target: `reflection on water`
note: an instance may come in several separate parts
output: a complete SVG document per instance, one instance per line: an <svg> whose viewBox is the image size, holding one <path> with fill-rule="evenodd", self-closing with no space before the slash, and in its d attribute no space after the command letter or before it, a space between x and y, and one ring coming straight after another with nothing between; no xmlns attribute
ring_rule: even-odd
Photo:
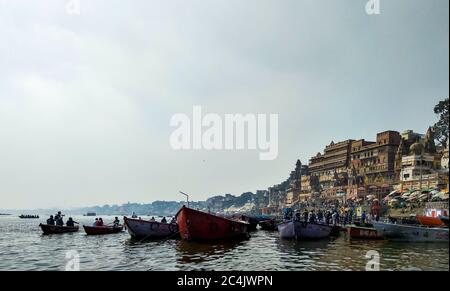
<svg viewBox="0 0 450 291"><path fill-rule="evenodd" d="M81 270L256 270L364 270L367 263L365 256L369 250L379 251L382 270L449 270L449 244L418 243L414 244L380 241L350 241L344 237L316 242L311 241L303 242L280 240L275 232L258 231L252 233L251 239L233 242L195 243L177 240L144 241L132 240L126 232L112 235L100 236L88 236L83 232L60 235L43 236L38 226L40 220L22 220L12 217L0 217L0 270L63 270L66 264L65 253L69 250L75 250L80 254ZM75 220L85 224L92 224L92 218L76 217ZM106 222L112 221L114 217L103 217Z"/></svg>

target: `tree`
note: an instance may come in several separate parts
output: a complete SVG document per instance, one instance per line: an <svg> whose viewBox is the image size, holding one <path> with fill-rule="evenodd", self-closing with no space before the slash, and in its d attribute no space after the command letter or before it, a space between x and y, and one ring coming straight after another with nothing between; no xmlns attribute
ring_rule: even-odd
<svg viewBox="0 0 450 291"><path fill-rule="evenodd" d="M433 130L435 135L435 139L437 140L439 144L445 147L447 144L449 136L449 97L444 100L439 102L434 108L434 113L439 115L439 121L433 126Z"/></svg>

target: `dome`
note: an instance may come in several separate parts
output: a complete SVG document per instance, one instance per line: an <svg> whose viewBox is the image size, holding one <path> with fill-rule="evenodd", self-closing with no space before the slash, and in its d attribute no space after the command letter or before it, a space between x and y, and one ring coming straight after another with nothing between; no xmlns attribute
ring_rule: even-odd
<svg viewBox="0 0 450 291"><path fill-rule="evenodd" d="M419 155L421 155L423 153L424 147L420 142L415 142L417 143L412 144L410 148L410 154Z"/></svg>

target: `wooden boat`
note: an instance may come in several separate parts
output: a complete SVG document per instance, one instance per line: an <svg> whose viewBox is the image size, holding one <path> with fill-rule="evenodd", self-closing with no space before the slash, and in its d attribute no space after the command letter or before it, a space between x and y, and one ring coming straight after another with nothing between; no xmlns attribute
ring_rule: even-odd
<svg viewBox="0 0 450 291"><path fill-rule="evenodd" d="M278 224L275 219L271 219L267 220L261 221L260 220L259 225L262 230L271 231L276 231L278 228Z"/></svg>
<svg viewBox="0 0 450 291"><path fill-rule="evenodd" d="M89 226L83 225L83 227L87 235L99 235L112 234L119 233L123 231L123 227L122 225L116 226L99 226L93 227L95 226Z"/></svg>
<svg viewBox="0 0 450 291"><path fill-rule="evenodd" d="M77 226L72 227L66 226L59 226L53 225L41 224L38 226L40 226L44 234L44 235L55 234L70 233L79 231L79 227Z"/></svg>
<svg viewBox="0 0 450 291"><path fill-rule="evenodd" d="M396 224L380 222L373 222L374 227L380 235L389 240L397 241L420 242L449 242L449 228L440 228L420 226L408 225Z"/></svg>
<svg viewBox="0 0 450 291"><path fill-rule="evenodd" d="M295 238L295 229L294 222L292 221L286 221L278 225L278 229L280 237L280 238L285 239L291 239Z"/></svg>
<svg viewBox="0 0 450 291"><path fill-rule="evenodd" d="M39 215L23 215L23 214L18 217L21 219L39 219Z"/></svg>
<svg viewBox="0 0 450 291"><path fill-rule="evenodd" d="M258 219L249 216L243 215L242 214L239 218L240 221L243 221L248 223L248 230L251 231L256 231L259 221Z"/></svg>
<svg viewBox="0 0 450 291"><path fill-rule="evenodd" d="M329 238L333 227L328 225L315 223L308 223L299 221L295 221L294 223L294 227L295 237L297 240L316 240L320 239Z"/></svg>
<svg viewBox="0 0 450 291"><path fill-rule="evenodd" d="M132 238L141 239L151 239L174 238L178 238L178 227L176 224L156 222L157 221L151 221L129 218L125 217L124 222L125 226Z"/></svg>
<svg viewBox="0 0 450 291"><path fill-rule="evenodd" d="M417 219L420 224L426 226L440 227L445 226L445 223L438 217L420 216L416 216Z"/></svg>
<svg viewBox="0 0 450 291"><path fill-rule="evenodd" d="M347 227L347 231L349 238L354 239L371 239L369 240L378 239L383 239L383 236L379 234L375 228L371 227L366 227L353 225Z"/></svg>
<svg viewBox="0 0 450 291"><path fill-rule="evenodd" d="M196 210L183 206L176 215L179 231L182 239L187 240L222 240L240 238L249 238L249 224L241 221L237 221L218 216L208 213Z"/></svg>

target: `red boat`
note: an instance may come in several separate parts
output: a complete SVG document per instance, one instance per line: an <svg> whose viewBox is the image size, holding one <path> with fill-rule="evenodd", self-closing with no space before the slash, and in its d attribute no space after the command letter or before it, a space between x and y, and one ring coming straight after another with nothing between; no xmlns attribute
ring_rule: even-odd
<svg viewBox="0 0 450 291"><path fill-rule="evenodd" d="M196 210L183 206L176 215L176 217L181 237L185 240L217 240L239 238L248 238L249 234L248 235L249 224L241 221L236 221L204 212Z"/></svg>
<svg viewBox="0 0 450 291"><path fill-rule="evenodd" d="M382 239L383 237L379 234L375 228L371 227L352 226L348 226L347 229L348 234L351 239Z"/></svg>
<svg viewBox="0 0 450 291"><path fill-rule="evenodd" d="M441 227L445 226L445 223L438 217L420 216L416 216L416 217L420 224L426 226Z"/></svg>
<svg viewBox="0 0 450 291"><path fill-rule="evenodd" d="M42 224L38 225L40 226L44 234L44 235L55 234L69 233L74 232L78 232L79 228L78 226L71 227L67 226L59 226L53 225Z"/></svg>
<svg viewBox="0 0 450 291"><path fill-rule="evenodd" d="M87 235L99 235L112 234L119 233L123 231L123 227L122 225L116 226L99 226L93 227L95 226L89 226L83 225L83 227Z"/></svg>

